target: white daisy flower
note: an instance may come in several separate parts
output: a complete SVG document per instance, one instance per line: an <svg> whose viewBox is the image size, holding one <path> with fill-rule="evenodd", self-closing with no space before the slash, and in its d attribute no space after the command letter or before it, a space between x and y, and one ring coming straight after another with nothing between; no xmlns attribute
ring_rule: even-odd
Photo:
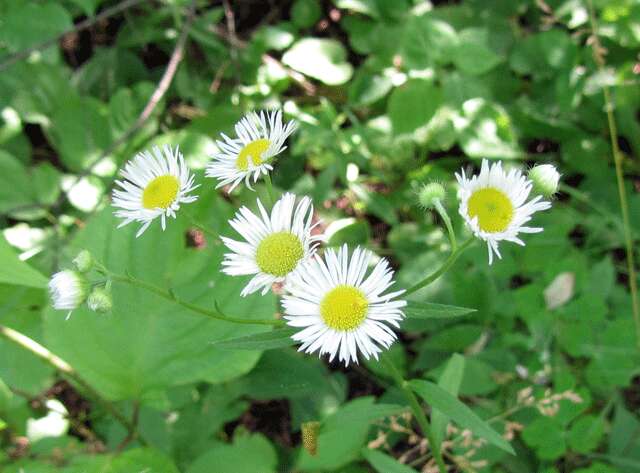
<svg viewBox="0 0 640 473"><path fill-rule="evenodd" d="M291 327L305 327L294 335L293 339L303 343L298 350L310 353L318 351L320 356L328 353L332 362L336 355L348 366L351 361L358 362L358 350L368 360L372 355L376 360L383 347L387 350L397 337L389 325L399 328L399 322L405 317L402 308L407 305L405 300L393 300L402 294L404 290L383 294L393 283L393 273L386 259L380 259L369 275L365 278L373 253L357 246L349 260L348 248L345 244L339 251L327 249L323 259L317 256L303 265L284 287L288 294L284 296L282 302L287 322Z"/></svg>
<svg viewBox="0 0 640 473"><path fill-rule="evenodd" d="M551 204L543 200L541 195L525 203L532 189L532 182L525 177L519 170L515 169L505 172L502 168L501 162L496 162L490 166L487 160L483 159L480 174L467 178L463 169L456 177L460 186L458 197L460 201L459 212L475 236L487 242L489 257L489 264L492 264L494 252L501 259L498 247L499 242L505 240L524 246L524 242L518 237L519 233L535 233L543 231L543 228L522 226L531 219L533 214L538 211L549 209Z"/></svg>
<svg viewBox="0 0 640 473"><path fill-rule="evenodd" d="M231 275L255 275L240 294L246 296L261 289L264 296L275 282L282 282L298 269L301 263L313 256L317 247L316 243L324 238L320 235L312 236L311 231L316 225L312 225L313 209L312 200L308 197L302 198L296 207L296 196L288 192L275 203L269 216L259 199L257 200L260 216L255 215L246 207L241 207L229 224L245 239L244 243L221 236L223 242L233 252L225 254L225 259L222 263L224 273Z"/></svg>
<svg viewBox="0 0 640 473"><path fill-rule="evenodd" d="M69 270L63 270L53 275L49 282L49 291L53 307L57 310L68 310L67 319L72 311L84 303L87 297L89 288L89 284L86 278L80 272Z"/></svg>
<svg viewBox="0 0 640 473"><path fill-rule="evenodd" d="M206 176L215 178L219 180L217 188L231 184L230 192L244 179L246 185L251 189L250 181L252 177L254 184L262 174L267 175L273 168L269 161L286 149L284 142L295 130L297 125L295 121L291 121L284 125L282 119L282 111L275 111L255 113L251 112L241 119L235 126L237 138L233 139L221 133L223 140L216 142L220 152L213 156L213 161L207 166Z"/></svg>
<svg viewBox="0 0 640 473"><path fill-rule="evenodd" d="M165 230L167 217L175 217L181 204L194 202L198 197L187 195L200 185L194 185L194 175L190 173L177 146L173 151L169 145L165 145L162 150L157 147L152 148L153 154L148 151L138 153L133 160L127 162L120 174L126 179L115 181L121 189L114 189L112 205L120 209L115 212L116 216L124 219L118 228L135 221L143 224L135 236L140 236L157 217L161 217L161 227Z"/></svg>

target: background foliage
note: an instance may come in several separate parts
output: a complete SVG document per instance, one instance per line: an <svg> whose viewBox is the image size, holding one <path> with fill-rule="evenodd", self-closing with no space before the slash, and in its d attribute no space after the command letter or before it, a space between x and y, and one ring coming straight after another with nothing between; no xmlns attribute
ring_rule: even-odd
<svg viewBox="0 0 640 473"><path fill-rule="evenodd" d="M85 247L115 270L173 289L180 297L209 307L216 301L229 313L264 319L278 310L274 296L239 298L243 281L219 274L222 247L196 231L182 215L163 234L156 223L137 241L132 227L117 230L108 197L118 167L140 149L162 143L179 144L203 186L193 217L222 234L231 234L226 221L241 203L252 205L257 195L245 189L229 197L216 192L202 173L219 131L228 132L245 110L279 106L302 124L273 175L276 188L311 195L330 236L329 245L362 244L393 260L400 285L409 286L446 258L449 244L438 219L414 206L417 185L434 179L448 184L459 167L477 166L481 157L499 158L521 167L550 162L560 168L565 185L552 210L536 217L546 231L528 238L526 248L504 245L504 259L489 268L480 244L465 254L448 275L413 298L476 309L463 316L407 320L391 354L407 376L429 380L459 397L513 443L514 457L458 429L446 429L447 417L434 420L453 471L625 473L640 471L640 361L627 284L622 227L602 87L612 87L634 236L640 232L639 5L635 0L593 0L606 67L596 67L587 0L469 0L458 2L404 0L204 1L0 0L0 209L4 236L0 238L0 325L22 331L68 362L101 396L138 424L139 438L132 438L96 398L46 363L7 340L0 339L0 469L5 472L198 473L342 472L346 473L427 471L428 451L401 408L402 398L382 365L369 363L345 369L291 350L229 349L215 343L267 329L206 320L154 296L116 283L113 312L103 316L79 309L69 321L48 307L45 278ZM301 447L301 423L322 420L315 457ZM48 431L61 427L55 436L43 437L33 421L49 411ZM454 191L450 186L449 211L456 213Z"/></svg>

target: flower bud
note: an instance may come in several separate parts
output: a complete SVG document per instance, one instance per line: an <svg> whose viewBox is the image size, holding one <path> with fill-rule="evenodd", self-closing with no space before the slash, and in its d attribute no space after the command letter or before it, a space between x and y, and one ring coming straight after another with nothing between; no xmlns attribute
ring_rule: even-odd
<svg viewBox="0 0 640 473"><path fill-rule="evenodd" d="M87 304L89 308L93 311L100 313L105 313L111 311L112 307L112 297L110 291L105 288L101 287L95 287L87 299Z"/></svg>
<svg viewBox="0 0 640 473"><path fill-rule="evenodd" d="M419 204L425 209L430 209L434 207L437 201L443 201L446 195L445 189L442 185L436 182L432 182L423 186L418 195Z"/></svg>
<svg viewBox="0 0 640 473"><path fill-rule="evenodd" d="M556 169L556 167L550 164L535 165L528 173L528 177L532 181L534 193L540 194L545 197L548 198L554 195L558 190L560 175Z"/></svg>
<svg viewBox="0 0 640 473"><path fill-rule="evenodd" d="M78 253L78 255L74 258L73 263L79 272L84 273L89 272L92 268L94 264L93 258L91 254L88 250L83 250Z"/></svg>
<svg viewBox="0 0 640 473"><path fill-rule="evenodd" d="M50 295L53 307L58 310L67 310L71 311L79 307L86 300L89 288L89 284L84 275L79 272L71 270L65 270L57 273L52 276L49 282L49 287Z"/></svg>

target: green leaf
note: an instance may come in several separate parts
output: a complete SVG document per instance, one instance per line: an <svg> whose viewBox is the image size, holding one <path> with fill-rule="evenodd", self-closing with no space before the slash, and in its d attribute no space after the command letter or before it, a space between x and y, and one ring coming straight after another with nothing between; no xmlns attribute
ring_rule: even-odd
<svg viewBox="0 0 640 473"><path fill-rule="evenodd" d="M410 387L434 408L446 415L462 427L470 429L474 434L488 441L488 442L509 453L514 454L513 449L510 444L469 408L455 397L437 385L423 380L416 380L409 381Z"/></svg>
<svg viewBox="0 0 640 473"><path fill-rule="evenodd" d="M298 343L290 337L298 331L298 329L287 327L274 329L273 331L263 333L259 333L237 338L216 342L212 345L216 348L228 350L267 350L280 348L290 346Z"/></svg>
<svg viewBox="0 0 640 473"><path fill-rule="evenodd" d="M342 424L341 429L332 429L325 432L321 431L318 437L317 455L312 456L305 450L300 453L296 467L299 471L338 470L359 457L359 453L366 441L371 425L367 420ZM328 418L326 422L338 422L342 416L350 417L353 412L361 412L363 408L372 407L374 399L370 397L362 397L343 404L332 416Z"/></svg>
<svg viewBox="0 0 640 473"><path fill-rule="evenodd" d="M0 151L0 212L6 212L15 208L33 203L34 199L32 195L32 182L23 164L13 156L1 150Z"/></svg>
<svg viewBox="0 0 640 473"><path fill-rule="evenodd" d="M541 459L548 460L554 460L562 456L566 450L566 446L563 427L553 418L545 417L540 417L525 427L522 435L523 439L527 445L533 448Z"/></svg>
<svg viewBox="0 0 640 473"><path fill-rule="evenodd" d="M352 409L346 413L339 417L333 416L329 418L323 423L322 432L327 432L333 430L340 430L346 424L370 423L381 418L399 414L409 409L406 406L390 404L376 404L374 405L362 405Z"/></svg>
<svg viewBox="0 0 640 473"><path fill-rule="evenodd" d="M407 301L407 305L404 309L405 314L408 318L421 319L438 319L460 317L477 311L476 309L433 303L429 303L414 301Z"/></svg>
<svg viewBox="0 0 640 473"><path fill-rule="evenodd" d="M572 424L568 438L568 442L571 449L584 454L591 452L597 448L604 434L605 427L603 418L591 415L585 415Z"/></svg>
<svg viewBox="0 0 640 473"><path fill-rule="evenodd" d="M371 230L367 220L357 220L354 218L345 218L332 222L327 228L326 234L327 236L327 246L340 246L344 244L352 245L365 244L368 242Z"/></svg>
<svg viewBox="0 0 640 473"><path fill-rule="evenodd" d="M480 98L475 98L464 102L460 119L454 121L460 144L467 155L478 158L494 158L513 159L521 156L517 141L510 117L502 107L488 102Z"/></svg>
<svg viewBox="0 0 640 473"><path fill-rule="evenodd" d="M100 469L95 471L95 473L128 473L145 471L149 473L179 473L178 469L166 455L154 449L148 448L139 448L137 449L129 450L119 455L112 457L112 460L106 465Z"/></svg>
<svg viewBox="0 0 640 473"><path fill-rule="evenodd" d="M267 330L265 326L241 325L218 321L193 312L142 289L123 283L113 283L113 310L110 314L99 315L84 308L74 311L70 320L65 321L62 313L50 309L45 312L45 337L50 348L69 363L90 383L109 399L151 399L167 387L196 381L223 382L245 374L254 366L261 353L257 351L231 351L212 347L212 342L249 335ZM217 245L199 251L186 247L185 234L187 223L182 215L168 223L166 231L161 231L160 222L156 222L139 238L135 238L137 224L117 229L118 219L113 216L111 208L106 208L89 222L74 241L71 254L85 248L112 271L122 274L128 272L137 278L172 290L179 298L204 307L213 308L217 302L229 315L251 318L272 318L275 311L275 301L273 295L238 297L246 279L226 276L219 269L223 250ZM225 215L227 210L220 200L213 198L220 206L221 215Z"/></svg>
<svg viewBox="0 0 640 473"><path fill-rule="evenodd" d="M416 473L416 470L400 462L394 458L382 452L368 448L363 448L361 452L363 457L369 462L378 473Z"/></svg>
<svg viewBox="0 0 640 473"><path fill-rule="evenodd" d="M312 26L321 18L322 10L318 0L296 0L291 8L291 18L293 23L300 28L308 28Z"/></svg>
<svg viewBox="0 0 640 473"><path fill-rule="evenodd" d="M0 236L0 283L38 288L45 288L47 285L47 279L25 262L21 261L7 242L4 236Z"/></svg>
<svg viewBox="0 0 640 473"><path fill-rule="evenodd" d="M392 124L393 130L396 135L414 133L418 128L426 126L435 114L442 101L442 95L440 89L430 81L416 79L412 79L407 82L393 91L389 99L387 111Z"/></svg>
<svg viewBox="0 0 640 473"><path fill-rule="evenodd" d="M452 58L454 63L461 71L471 75L479 75L487 72L502 62L502 58L491 49L488 44L488 31L484 28L468 28L459 33L459 42L454 49Z"/></svg>
<svg viewBox="0 0 640 473"><path fill-rule="evenodd" d="M64 164L74 171L84 170L88 165L93 164L100 155L111 143L111 135L107 115L107 107L97 100L89 97L85 98L72 97L53 113L51 126L49 130L50 137Z"/></svg>
<svg viewBox="0 0 640 473"><path fill-rule="evenodd" d="M196 459L191 466L187 469L186 473L227 473L231 472L238 473L275 473L278 461L275 449L263 434L235 434L232 444L215 443L208 451Z"/></svg>
<svg viewBox="0 0 640 473"><path fill-rule="evenodd" d="M408 68L421 69L432 66L434 62L439 63L446 63L451 61L453 53L459 42L458 36L451 25L441 20L435 19L427 15L421 16L412 16L407 23L402 42L403 57Z"/></svg>
<svg viewBox="0 0 640 473"><path fill-rule="evenodd" d="M319 80L329 85L339 85L348 81L351 77L353 73L353 67L346 60L346 51L341 43L332 39L304 38L295 43L282 57L282 62L286 65L302 73Z"/></svg>
<svg viewBox="0 0 640 473"><path fill-rule="evenodd" d="M455 352L448 362L444 371L438 381L438 385L453 396L457 397L464 374L465 364L465 358ZM434 409L431 416L432 430L436 442L441 443L445 438L447 425L449 421L449 417L438 409Z"/></svg>

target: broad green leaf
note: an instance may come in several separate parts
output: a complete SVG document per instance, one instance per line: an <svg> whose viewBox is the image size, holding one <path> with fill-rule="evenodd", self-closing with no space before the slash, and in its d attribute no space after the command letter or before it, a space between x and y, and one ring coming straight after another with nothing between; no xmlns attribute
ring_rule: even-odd
<svg viewBox="0 0 640 473"><path fill-rule="evenodd" d="M0 377L0 413L8 409L11 399L13 395L11 391L2 379Z"/></svg>
<svg viewBox="0 0 640 473"><path fill-rule="evenodd" d="M371 230L367 221L363 220L357 220L353 218L345 218L332 222L327 228L326 234L328 239L327 244L329 246L340 246L344 244L352 245L365 244L368 242Z"/></svg>
<svg viewBox="0 0 640 473"><path fill-rule="evenodd" d="M18 285L39 288L45 288L47 284L47 279L41 274L24 261L21 261L7 242L4 236L0 236L0 283L4 283L12 285Z"/></svg>
<svg viewBox="0 0 640 473"><path fill-rule="evenodd" d="M261 353L256 351L233 351L214 348L213 342L267 331L265 326L241 325L217 321L195 313L144 290L122 283L113 283L113 311L102 316L83 308L74 312L70 320L64 321L64 314L50 309L45 312L45 336L49 347L73 366L90 383L109 399L150 399L158 392L170 386L199 381L218 383L240 376L252 368ZM273 295L242 297L238 295L246 282L243 278L229 277L219 271L222 249L216 245L200 251L184 247L186 223L180 211L176 220L169 221L164 233L157 221L139 238L134 238L138 227L133 224L117 230L118 221L112 214L112 208L107 208L93 218L73 242L73 253L84 247L111 270L122 274L126 271L135 277L165 288L170 287L179 298L213 310L216 303L229 315L251 318L272 318L275 310Z"/></svg>
<svg viewBox="0 0 640 473"><path fill-rule="evenodd" d="M370 423L376 420L393 415L398 415L409 409L406 406L389 404L376 404L374 405L363 405L352 409L339 417L333 416L329 418L323 423L322 432L327 432L333 430L339 430L346 424Z"/></svg>
<svg viewBox="0 0 640 473"><path fill-rule="evenodd" d="M488 30L481 28L469 28L460 32L459 37L459 42L454 49L452 58L454 63L460 71L472 75L479 75L487 72L499 64L503 59L491 49L488 43Z"/></svg>
<svg viewBox="0 0 640 473"><path fill-rule="evenodd" d="M605 426L603 419L600 417L592 415L587 415L580 418L573 423L569 432L568 441L570 448L577 452L585 454L596 449L600 443L604 434Z"/></svg>
<svg viewBox="0 0 640 473"><path fill-rule="evenodd" d="M291 8L291 20L298 28L308 28L312 26L321 18L322 10L318 0L296 0Z"/></svg>
<svg viewBox="0 0 640 473"><path fill-rule="evenodd" d="M341 43L332 39L304 38L295 43L283 56L282 62L286 65L302 73L319 80L329 85L339 85L348 81L351 77L353 73L353 67L346 60L346 51Z"/></svg>
<svg viewBox="0 0 640 473"><path fill-rule="evenodd" d="M434 408L446 415L462 427L470 429L474 434L486 440L490 443L509 453L514 454L511 445L494 430L490 427L488 423L480 418L467 406L455 397L436 384L421 380L416 379L409 382L411 388L429 404Z"/></svg>
<svg viewBox="0 0 640 473"><path fill-rule="evenodd" d="M483 99L478 98L469 100L463 103L461 117L454 121L460 144L467 155L471 157L482 158L493 158L512 159L521 156L511 119L504 109Z"/></svg>
<svg viewBox="0 0 640 473"><path fill-rule="evenodd" d="M414 301L407 301L407 305L404 309L405 314L408 318L421 319L436 319L460 317L477 311L476 309L466 308L434 303L429 303Z"/></svg>
<svg viewBox="0 0 640 473"><path fill-rule="evenodd" d="M406 465L401 463L397 460L389 455L379 451L367 448L363 448L361 452L363 456L373 467L378 473L416 473L416 470Z"/></svg>
<svg viewBox="0 0 640 473"><path fill-rule="evenodd" d="M402 53L408 68L421 69L431 66L435 63L446 63L450 62L459 42L458 36L452 26L444 21L432 18L428 15L412 16L407 23L402 40Z"/></svg>
<svg viewBox="0 0 640 473"><path fill-rule="evenodd" d="M325 432L321 431L318 437L317 455L312 456L305 450L300 453L296 466L301 471L338 470L359 457L360 452L366 441L371 425L368 420L361 420L357 422L345 423L338 429L332 429ZM374 399L370 397L362 397L343 404L326 422L338 421L343 416L349 417L354 412L361 412L363 408L372 407Z"/></svg>
<svg viewBox="0 0 640 473"><path fill-rule="evenodd" d="M291 338L299 329L287 327L282 327L269 332L255 334L237 338L215 342L212 346L219 349L232 350L268 350L291 346L298 343Z"/></svg>
<svg viewBox="0 0 640 473"><path fill-rule="evenodd" d="M1 150L0 151L0 212L6 212L16 208L30 204L34 202L32 187L32 182L23 164L13 156Z"/></svg>
<svg viewBox="0 0 640 473"><path fill-rule="evenodd" d="M522 433L522 438L527 445L533 448L541 459L550 460L554 460L562 456L566 450L566 445L564 429L555 419L548 417L539 417L526 427Z"/></svg>
<svg viewBox="0 0 640 473"><path fill-rule="evenodd" d="M96 99L89 97L84 98L72 97L53 113L51 126L48 131L53 144L60 155L61 159L68 168L74 171L81 171L87 166L94 163L99 156L111 143L111 135L107 115L107 107Z"/></svg>
<svg viewBox="0 0 640 473"><path fill-rule="evenodd" d="M1 21L0 36L0 43L4 43L11 53L18 51L55 37L72 27L72 20L65 8L55 1L37 2L33 1L23 2L8 2L8 7ZM50 57L51 53L45 52L45 57Z"/></svg>
<svg viewBox="0 0 640 473"><path fill-rule="evenodd" d="M358 75L351 83L349 89L349 101L357 106L369 105L374 103L386 96L388 92L392 89L392 80L385 76L365 73Z"/></svg>
<svg viewBox="0 0 640 473"><path fill-rule="evenodd" d="M157 450L149 448L139 448L126 451L121 454L113 456L108 463L99 469L95 470L95 473L125 473L140 472L144 471L150 473L179 473L178 469L166 455Z"/></svg>
<svg viewBox="0 0 640 473"><path fill-rule="evenodd" d="M418 79L413 79L404 84L393 91L389 99L387 112L391 121L394 133L398 135L414 133L418 129L427 125L435 114L442 101L442 95L440 89L430 81Z"/></svg>
<svg viewBox="0 0 640 473"><path fill-rule="evenodd" d="M438 385L453 396L457 397L463 377L465 366L465 358L455 352L448 362L443 372L438 381ZM441 443L445 438L447 425L449 421L449 417L438 409L434 409L431 416L432 431L437 443Z"/></svg>
<svg viewBox="0 0 640 473"><path fill-rule="evenodd" d="M230 472L239 473L275 473L278 461L275 449L264 435L258 434L236 434L232 444L215 443L208 451L196 459L185 473L226 473Z"/></svg>

